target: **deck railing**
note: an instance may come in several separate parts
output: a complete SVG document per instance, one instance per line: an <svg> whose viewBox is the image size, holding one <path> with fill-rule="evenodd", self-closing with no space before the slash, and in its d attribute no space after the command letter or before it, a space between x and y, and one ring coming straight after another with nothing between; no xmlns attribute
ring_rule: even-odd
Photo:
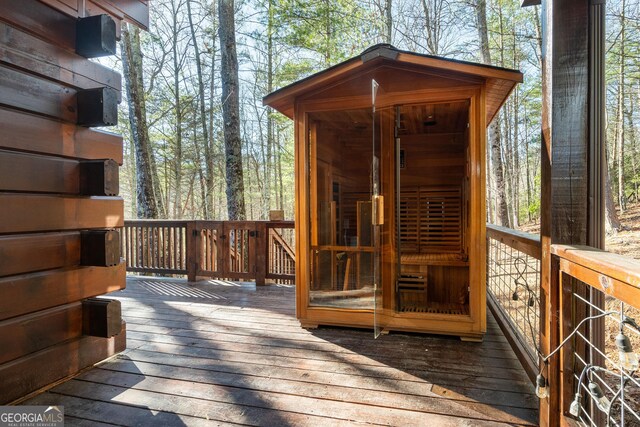
<svg viewBox="0 0 640 427"><path fill-rule="evenodd" d="M640 322L640 261L589 247L579 246L551 245L551 290L557 289L559 296L556 301L558 314L553 316L554 307L550 307L549 327L557 331L557 342L551 343L552 350L566 339L566 343L541 371L548 379L550 395L550 406L561 418L554 423L565 424L568 419L577 420L579 424L589 426L630 426L640 425L640 379L638 375L637 356L640 346L640 331L636 322ZM635 363L625 367L619 356L619 349L616 343L621 333L627 337L630 346L627 350L629 355L636 355Z"/></svg>
<svg viewBox="0 0 640 427"><path fill-rule="evenodd" d="M637 260L588 247L551 245L550 302L541 304L540 272L541 246L540 237L492 225L487 225L487 269L488 305L533 382L540 373L548 385L548 410L541 414L541 425L625 426L640 425L640 378L637 373L637 366L627 369L621 364L616 340L621 332L629 339L629 353L637 355L640 348L640 265ZM540 352L541 329L549 331L549 351L545 354ZM549 358L547 353L559 349Z"/></svg>
<svg viewBox="0 0 640 427"><path fill-rule="evenodd" d="M157 274L186 274L191 282L200 277L239 280L255 280L257 284L264 284L268 280L277 281L281 283L293 283L295 276L295 256L294 223L290 221L214 221L146 220L126 221L122 233L122 254L127 264L127 271Z"/></svg>
<svg viewBox="0 0 640 427"><path fill-rule="evenodd" d="M121 233L122 254L126 261L127 271L166 274L187 274L187 235L188 221L138 220L126 221Z"/></svg>
<svg viewBox="0 0 640 427"><path fill-rule="evenodd" d="M539 236L489 224L487 224L487 299L489 307L526 371L533 382L537 374L538 358L537 350L540 321L540 303L539 298L541 245Z"/></svg>

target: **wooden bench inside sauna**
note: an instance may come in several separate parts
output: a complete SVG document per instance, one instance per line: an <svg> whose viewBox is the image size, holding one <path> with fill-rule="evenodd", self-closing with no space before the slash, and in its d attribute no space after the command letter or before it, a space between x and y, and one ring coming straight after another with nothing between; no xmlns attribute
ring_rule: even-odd
<svg viewBox="0 0 640 427"><path fill-rule="evenodd" d="M295 120L296 174L296 247L297 315L303 326L331 325L373 327L375 331L398 330L453 334L465 339L480 339L486 328L485 237L486 210L485 178L486 128L521 76L517 71L401 51L387 45L377 45L358 56L265 96L264 102Z"/></svg>

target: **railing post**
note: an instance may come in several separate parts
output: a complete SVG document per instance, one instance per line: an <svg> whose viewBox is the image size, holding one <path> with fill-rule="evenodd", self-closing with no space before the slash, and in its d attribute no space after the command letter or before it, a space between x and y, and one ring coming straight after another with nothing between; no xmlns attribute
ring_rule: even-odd
<svg viewBox="0 0 640 427"><path fill-rule="evenodd" d="M200 234L197 225L197 221L188 221L186 225L186 246L187 254L186 258L187 268L187 278L189 282L193 282L197 281L197 274L199 269L201 257L200 250Z"/></svg>
<svg viewBox="0 0 640 427"><path fill-rule="evenodd" d="M555 359L558 365L557 372L558 372L557 387L550 388L550 393L557 394L558 410L559 423L568 414L568 406L572 400L575 390L573 355L576 350L575 346L576 340L572 339L564 345ZM575 325L576 319L574 319L573 302L574 285L577 285L577 281L563 273L560 267L560 259L557 255L552 255L552 273L556 278L559 291L559 312L558 316L559 326L559 330L558 341L560 342L571 333ZM584 350L580 353L584 356L586 352ZM584 305L580 311L585 312Z"/></svg>
<svg viewBox="0 0 640 427"><path fill-rule="evenodd" d="M550 253L550 245L545 247L543 242L543 260L548 260L550 269L545 271L543 262L542 266L542 273L540 301L540 348L543 355L547 355L560 344L560 304L561 282L559 258ZM549 360L546 368L540 360L540 369L547 379L549 390L549 398L540 400L540 425L552 427L559 426L561 417L561 394L560 355L556 354ZM550 276L545 277L546 273Z"/></svg>
<svg viewBox="0 0 640 427"><path fill-rule="evenodd" d="M269 240L267 234L269 229L267 226L267 222L261 221L255 222L255 230L257 234L253 242L255 246L255 277L256 285L265 285L266 281L268 244Z"/></svg>

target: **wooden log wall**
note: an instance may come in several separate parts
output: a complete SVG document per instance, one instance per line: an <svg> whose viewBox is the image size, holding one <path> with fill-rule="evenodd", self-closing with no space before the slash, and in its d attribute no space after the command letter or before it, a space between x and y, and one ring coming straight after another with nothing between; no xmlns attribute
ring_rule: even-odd
<svg viewBox="0 0 640 427"><path fill-rule="evenodd" d="M123 201L118 195L118 165L122 163L122 137L106 131L79 125L111 124L121 95L121 75L87 58L93 56L104 56L112 51L91 52L91 43L114 47L123 19L145 28L148 24L148 6L146 0L0 0L0 343L0 404L11 402L123 350L127 344L118 302L92 298L125 287L125 264L119 257L119 236L116 229L123 226Z"/></svg>

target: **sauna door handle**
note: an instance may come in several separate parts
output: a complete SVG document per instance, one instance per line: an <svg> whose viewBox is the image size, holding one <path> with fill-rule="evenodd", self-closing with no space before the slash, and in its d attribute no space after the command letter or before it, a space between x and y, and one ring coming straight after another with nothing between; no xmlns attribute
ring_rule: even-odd
<svg viewBox="0 0 640 427"><path fill-rule="evenodd" d="M372 225L384 225L384 195L378 195L373 197L373 201L372 206L373 211L372 214Z"/></svg>

